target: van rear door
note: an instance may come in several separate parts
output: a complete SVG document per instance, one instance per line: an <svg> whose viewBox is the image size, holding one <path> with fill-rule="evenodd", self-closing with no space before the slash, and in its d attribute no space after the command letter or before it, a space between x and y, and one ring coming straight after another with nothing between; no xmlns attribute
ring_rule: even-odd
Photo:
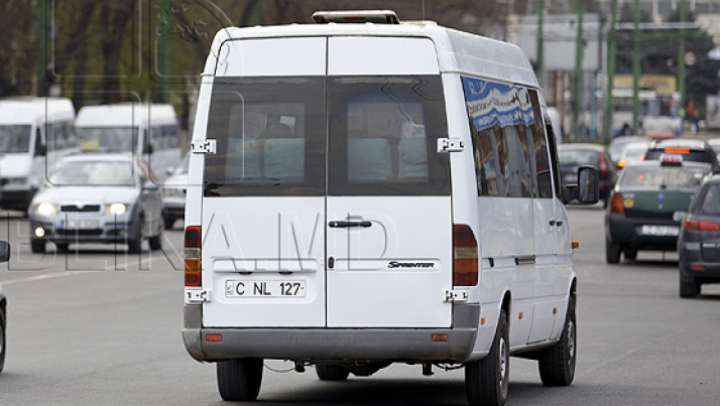
<svg viewBox="0 0 720 406"><path fill-rule="evenodd" d="M437 152L437 139L448 137L443 89L434 46L429 39L407 38L334 37L329 39L328 88L328 186L326 231L327 239L327 327L450 327L452 305L444 300L444 292L452 288L452 218L450 188L449 154Z"/></svg>

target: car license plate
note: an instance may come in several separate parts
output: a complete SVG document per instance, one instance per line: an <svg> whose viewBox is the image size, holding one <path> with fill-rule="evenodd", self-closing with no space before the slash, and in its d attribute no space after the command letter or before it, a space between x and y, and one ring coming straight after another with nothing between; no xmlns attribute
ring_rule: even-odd
<svg viewBox="0 0 720 406"><path fill-rule="evenodd" d="M642 235L663 236L679 236L679 226L667 226L647 225L643 225L641 231Z"/></svg>
<svg viewBox="0 0 720 406"><path fill-rule="evenodd" d="M225 297L236 297L240 298L247 297L305 297L306 292L305 281L272 281L228 280L226 283Z"/></svg>
<svg viewBox="0 0 720 406"><path fill-rule="evenodd" d="M97 220L68 220L66 224L66 229L94 229L98 228L98 224Z"/></svg>

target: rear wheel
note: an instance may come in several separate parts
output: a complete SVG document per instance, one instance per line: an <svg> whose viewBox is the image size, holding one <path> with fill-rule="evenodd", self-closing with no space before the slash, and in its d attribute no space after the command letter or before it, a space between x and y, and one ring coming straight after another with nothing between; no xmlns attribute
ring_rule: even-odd
<svg viewBox="0 0 720 406"><path fill-rule="evenodd" d="M165 217L164 219L163 217L164 227L167 231L168 230L172 229L175 222L175 219L171 217Z"/></svg>
<svg viewBox="0 0 720 406"><path fill-rule="evenodd" d="M128 240L127 242L128 246L128 252L132 254L136 254L141 252L141 247L142 241L141 236L137 238Z"/></svg>
<svg viewBox="0 0 720 406"><path fill-rule="evenodd" d="M350 373L349 369L342 366L336 365L316 365L316 372L319 379L323 381L343 381L347 379Z"/></svg>
<svg viewBox="0 0 720 406"><path fill-rule="evenodd" d="M251 401L256 400L261 386L263 367L263 360L260 358L243 358L217 362L217 379L219 392L223 400L230 401Z"/></svg>
<svg viewBox="0 0 720 406"><path fill-rule="evenodd" d="M539 356L538 363L541 380L545 386L567 386L571 384L574 379L575 368L576 364L576 342L577 344L576 329L575 296L571 294L568 304L568 308L564 328L559 341L551 347L543 351Z"/></svg>
<svg viewBox="0 0 720 406"><path fill-rule="evenodd" d="M621 251L621 246L606 239L606 262L609 264L615 264L619 263L620 259Z"/></svg>
<svg viewBox="0 0 720 406"><path fill-rule="evenodd" d="M31 251L34 253L45 253L46 251L46 243L43 241L31 241Z"/></svg>
<svg viewBox="0 0 720 406"><path fill-rule="evenodd" d="M679 293L680 297L685 298L692 298L698 296L700 293L700 284L694 279L684 279L681 275L679 283Z"/></svg>
<svg viewBox="0 0 720 406"><path fill-rule="evenodd" d="M162 229L160 229L157 235L153 237L149 238L148 242L149 242L150 249L154 251L161 250L162 248L162 237L163 239Z"/></svg>
<svg viewBox="0 0 720 406"><path fill-rule="evenodd" d="M495 335L489 354L483 359L465 364L465 383L468 400L471 406L503 406L507 398L509 383L509 349L508 324L505 310L501 310Z"/></svg>
<svg viewBox="0 0 720 406"><path fill-rule="evenodd" d="M631 260L635 260L637 257L637 252L639 252L635 249L625 249L623 253L625 259Z"/></svg>

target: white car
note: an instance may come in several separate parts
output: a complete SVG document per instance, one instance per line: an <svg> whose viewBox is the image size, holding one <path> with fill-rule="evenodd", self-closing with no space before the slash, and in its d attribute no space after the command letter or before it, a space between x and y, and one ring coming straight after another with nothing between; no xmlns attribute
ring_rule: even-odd
<svg viewBox="0 0 720 406"><path fill-rule="evenodd" d="M177 167L165 181L162 188L163 212L163 220L165 229L171 229L177 219L181 219L184 217L185 203L185 198L187 186L187 177L189 162L189 153L183 159L179 167Z"/></svg>
<svg viewBox="0 0 720 406"><path fill-rule="evenodd" d="M65 157L48 173L48 181L35 196L29 209L31 252L44 253L47 242L53 242L61 252L67 249L70 243L115 243L127 244L130 253L140 252L142 240L148 239L151 250L161 250L162 234L162 201L159 189L145 161L136 159L130 154L98 154L91 153Z"/></svg>
<svg viewBox="0 0 720 406"><path fill-rule="evenodd" d="M6 349L6 318L7 300L0 285L0 371L1 373L4 367ZM5 241L0 241L0 263L8 262L10 258L10 244Z"/></svg>

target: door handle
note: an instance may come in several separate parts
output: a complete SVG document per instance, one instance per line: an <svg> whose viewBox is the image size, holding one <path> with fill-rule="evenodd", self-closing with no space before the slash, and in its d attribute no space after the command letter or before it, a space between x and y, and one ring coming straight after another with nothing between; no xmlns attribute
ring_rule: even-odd
<svg viewBox="0 0 720 406"><path fill-rule="evenodd" d="M549 224L550 224L551 228L552 226L556 226L561 227L563 223L563 222L559 220L550 220Z"/></svg>
<svg viewBox="0 0 720 406"><path fill-rule="evenodd" d="M356 222L348 221L329 221L329 227L334 228L348 228L355 227L364 228L368 228L372 226L372 222L368 221L360 221Z"/></svg>
<svg viewBox="0 0 720 406"><path fill-rule="evenodd" d="M550 226L553 227L556 225L556 221L554 220L550 220L549 223Z"/></svg>

